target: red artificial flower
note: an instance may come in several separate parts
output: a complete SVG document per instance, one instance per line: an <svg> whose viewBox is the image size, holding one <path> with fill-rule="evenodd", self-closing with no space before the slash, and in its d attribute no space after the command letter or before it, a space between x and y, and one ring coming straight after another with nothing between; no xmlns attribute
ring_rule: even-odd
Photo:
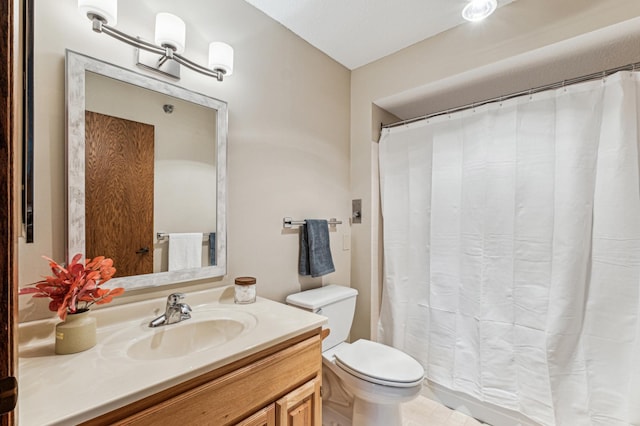
<svg viewBox="0 0 640 426"><path fill-rule="evenodd" d="M85 264L81 263L82 254L76 254L66 269L48 257L42 256L48 261L54 276L48 276L44 279L20 290L19 295L30 294L37 298L50 297L49 309L57 313L61 320L65 321L67 313L74 313L80 310L88 309L93 304L103 304L111 302L113 297L120 295L124 292L124 288L104 289L99 287L111 279L116 272L112 259L99 256L91 260L87 259Z"/></svg>

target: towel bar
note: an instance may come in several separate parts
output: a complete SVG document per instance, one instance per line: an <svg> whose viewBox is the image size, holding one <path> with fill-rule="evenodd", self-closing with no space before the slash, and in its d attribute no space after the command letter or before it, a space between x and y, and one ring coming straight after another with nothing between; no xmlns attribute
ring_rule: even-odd
<svg viewBox="0 0 640 426"><path fill-rule="evenodd" d="M169 239L169 233L157 232L156 235L158 241L162 240ZM202 233L203 237L204 238L208 238L210 234L211 233Z"/></svg>
<svg viewBox="0 0 640 426"><path fill-rule="evenodd" d="M283 227L286 228L291 228L294 226L301 226L305 224L305 220L294 220L290 217L284 217L283 220ZM332 225L342 224L342 221L338 220L335 218L330 218L328 221L328 225Z"/></svg>

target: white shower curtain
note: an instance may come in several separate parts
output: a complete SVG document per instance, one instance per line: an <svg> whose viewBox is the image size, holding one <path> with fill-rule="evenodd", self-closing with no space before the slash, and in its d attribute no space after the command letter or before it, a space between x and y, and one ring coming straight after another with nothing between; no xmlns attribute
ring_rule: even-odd
<svg viewBox="0 0 640 426"><path fill-rule="evenodd" d="M610 426L640 424L640 190L638 121L640 110L640 79L637 73L621 72L602 80L583 83L386 130L380 142L380 171L384 235L384 282L379 339L411 354L424 365L427 378L448 388L521 413L544 425L595 425Z"/></svg>

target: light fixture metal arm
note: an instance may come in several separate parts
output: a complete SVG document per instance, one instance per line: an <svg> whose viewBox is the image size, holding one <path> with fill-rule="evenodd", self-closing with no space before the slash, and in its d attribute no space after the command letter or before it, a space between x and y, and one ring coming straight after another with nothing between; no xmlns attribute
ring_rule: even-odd
<svg viewBox="0 0 640 426"><path fill-rule="evenodd" d="M139 48L161 55L165 55L165 50L164 48L129 35L114 28L106 24L98 17L94 16L92 19L93 25L93 31L106 34L116 39L135 47Z"/></svg>
<svg viewBox="0 0 640 426"><path fill-rule="evenodd" d="M132 46L141 49L157 54L161 56L159 63L164 63L166 60L171 59L199 73L215 78L219 81L223 81L224 72L220 70L211 70L200 65L175 52L169 47L159 46L136 37L131 36L112 27L107 24L97 16L89 16L93 24L93 31L106 34L114 38Z"/></svg>
<svg viewBox="0 0 640 426"><path fill-rule="evenodd" d="M177 62L193 70L203 74L211 77L215 77L219 81L223 81L224 72L217 70L211 70L191 61L183 56L174 52L172 60L173 59Z"/></svg>

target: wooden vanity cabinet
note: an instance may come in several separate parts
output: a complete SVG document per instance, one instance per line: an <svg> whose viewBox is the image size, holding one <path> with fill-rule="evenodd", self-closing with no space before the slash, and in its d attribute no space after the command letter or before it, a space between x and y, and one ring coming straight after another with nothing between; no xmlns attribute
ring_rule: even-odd
<svg viewBox="0 0 640 426"><path fill-rule="evenodd" d="M205 425L218 426L231 425L254 426L321 426L321 399L320 395L322 359L321 354L321 330L317 329L294 338L168 389L88 421L83 425Z"/></svg>
<svg viewBox="0 0 640 426"><path fill-rule="evenodd" d="M321 373L318 377L313 379L281 398L275 403L276 413L276 420L275 424L279 426L299 426L314 425L321 426L321 401L320 390L321 384Z"/></svg>
<svg viewBox="0 0 640 426"><path fill-rule="evenodd" d="M269 406L264 408L248 418L237 423L237 426L276 426L275 408L275 404L270 404Z"/></svg>
<svg viewBox="0 0 640 426"><path fill-rule="evenodd" d="M320 381L315 378L308 382L246 419L238 423L236 426L321 426L321 420L320 413L321 409L320 402Z"/></svg>

